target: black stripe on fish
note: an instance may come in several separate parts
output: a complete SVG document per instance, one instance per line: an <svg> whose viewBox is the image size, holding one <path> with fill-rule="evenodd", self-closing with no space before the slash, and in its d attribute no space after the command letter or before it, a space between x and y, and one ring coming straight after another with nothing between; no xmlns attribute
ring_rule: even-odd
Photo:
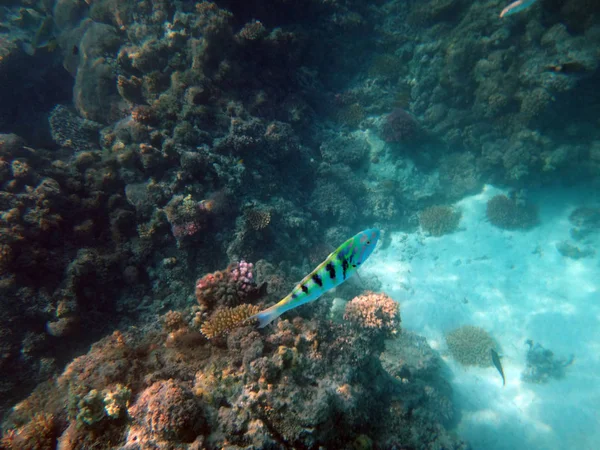
<svg viewBox="0 0 600 450"><path fill-rule="evenodd" d="M313 274L312 276L312 280L320 287L324 286L320 276L317 274Z"/></svg>
<svg viewBox="0 0 600 450"><path fill-rule="evenodd" d="M345 259L344 258L342 262L343 276L344 281L346 278L347 273L346 273L349 266L348 261Z"/></svg>
<svg viewBox="0 0 600 450"><path fill-rule="evenodd" d="M336 273L334 265L331 262L326 265L326 269L328 272L331 279L335 279L336 275Z"/></svg>
<svg viewBox="0 0 600 450"><path fill-rule="evenodd" d="M301 288L302 290L305 294L308 293L308 288L307 286L303 284L302 286L301 284Z"/></svg>

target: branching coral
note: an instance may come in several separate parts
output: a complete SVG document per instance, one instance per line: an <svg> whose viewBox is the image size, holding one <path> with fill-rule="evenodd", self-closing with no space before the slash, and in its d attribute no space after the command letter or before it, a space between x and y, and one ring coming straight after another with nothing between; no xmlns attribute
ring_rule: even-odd
<svg viewBox="0 0 600 450"><path fill-rule="evenodd" d="M206 338L211 339L228 332L238 327L243 325L246 320L260 311L260 307L256 305L243 304L233 308L225 308L216 312L212 317L201 326L201 331Z"/></svg>
<svg viewBox="0 0 600 450"><path fill-rule="evenodd" d="M399 331L400 317L399 304L388 296L382 293L367 292L366 294L356 297L346 304L344 319L350 322L359 328L365 330L375 331L388 336L393 336Z"/></svg>

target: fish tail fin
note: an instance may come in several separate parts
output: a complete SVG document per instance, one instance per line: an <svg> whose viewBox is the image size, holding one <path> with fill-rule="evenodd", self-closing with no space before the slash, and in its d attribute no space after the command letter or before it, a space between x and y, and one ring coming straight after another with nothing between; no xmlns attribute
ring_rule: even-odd
<svg viewBox="0 0 600 450"><path fill-rule="evenodd" d="M281 315L284 311L279 310L275 305L271 307L266 309L249 318L258 320L259 324L258 323L258 328L263 328Z"/></svg>

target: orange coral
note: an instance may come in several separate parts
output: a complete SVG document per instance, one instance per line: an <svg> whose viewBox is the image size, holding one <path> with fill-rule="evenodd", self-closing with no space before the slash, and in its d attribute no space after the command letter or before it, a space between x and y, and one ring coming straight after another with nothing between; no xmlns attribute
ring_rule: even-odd
<svg viewBox="0 0 600 450"><path fill-rule="evenodd" d="M163 325L165 330L171 332L176 331L187 326L186 325L182 312L170 310L162 317Z"/></svg>
<svg viewBox="0 0 600 450"><path fill-rule="evenodd" d="M259 306L247 304L243 304L233 308L225 308L217 312L207 321L201 326L201 331L209 340L220 335L228 332L238 327L243 325L246 320L260 311Z"/></svg>

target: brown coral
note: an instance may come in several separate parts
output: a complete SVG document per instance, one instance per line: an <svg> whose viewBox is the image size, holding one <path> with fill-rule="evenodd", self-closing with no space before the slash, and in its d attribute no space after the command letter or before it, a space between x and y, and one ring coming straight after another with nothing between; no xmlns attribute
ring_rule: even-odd
<svg viewBox="0 0 600 450"><path fill-rule="evenodd" d="M47 450L55 448L57 435L57 428L54 416L51 414L37 413L32 420L22 427L17 429L9 430L0 441L0 447L9 450L19 450L23 449L34 450Z"/></svg>
<svg viewBox="0 0 600 450"><path fill-rule="evenodd" d="M144 105L140 105L135 107L131 112L131 116L134 121L146 125L157 125L158 121L155 111L149 106Z"/></svg>
<svg viewBox="0 0 600 450"><path fill-rule="evenodd" d="M520 201L516 198L509 198L508 196L499 194L493 197L487 202L486 213L488 219L490 223L497 227L510 230L519 229L529 229L536 225L538 221L537 209L531 204L524 201Z"/></svg>
<svg viewBox="0 0 600 450"><path fill-rule="evenodd" d="M424 231L425 231L431 235L437 237L454 232L457 228L459 224L461 216L461 212L453 209L452 207L443 205L434 205L423 210L419 215L419 222Z"/></svg>
<svg viewBox="0 0 600 450"><path fill-rule="evenodd" d="M162 315L163 326L165 330L171 332L176 331L182 328L187 327L183 315L180 311L174 311L172 310L167 312L163 317Z"/></svg>
<svg viewBox="0 0 600 450"><path fill-rule="evenodd" d="M240 326L252 316L256 314L261 310L257 305L243 304L233 308L226 308L216 312L211 318L202 325L201 330L202 334L209 339L211 339L228 332Z"/></svg>
<svg viewBox="0 0 600 450"><path fill-rule="evenodd" d="M267 30L261 22L257 20L254 20L244 25L237 35L240 38L244 40L254 41L263 38L267 34Z"/></svg>
<svg viewBox="0 0 600 450"><path fill-rule="evenodd" d="M199 400L185 384L171 379L156 382L142 392L134 405L129 409L129 413L137 423L144 427L145 431L160 438L184 442L192 442L201 431L204 425L204 418Z"/></svg>
<svg viewBox="0 0 600 450"><path fill-rule="evenodd" d="M387 335L393 335L397 334L400 323L400 319L399 304L387 295L382 293L367 292L363 295L357 296L346 305L344 318L358 327L365 330L382 331Z"/></svg>
<svg viewBox="0 0 600 450"><path fill-rule="evenodd" d="M254 208L246 210L244 214L248 223L252 229L257 230L261 230L267 227L271 220L271 214L269 210L263 209Z"/></svg>

